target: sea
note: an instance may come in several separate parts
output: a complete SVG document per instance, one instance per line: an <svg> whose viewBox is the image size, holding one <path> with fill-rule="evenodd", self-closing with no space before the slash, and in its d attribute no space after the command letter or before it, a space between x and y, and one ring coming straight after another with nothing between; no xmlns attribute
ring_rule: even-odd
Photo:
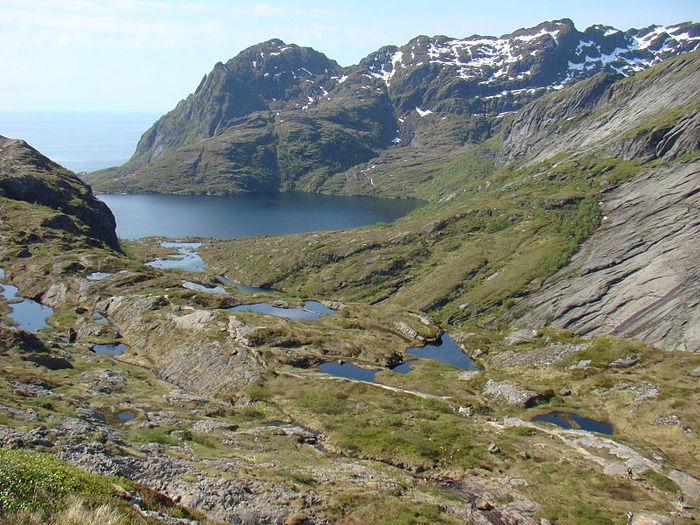
<svg viewBox="0 0 700 525"><path fill-rule="evenodd" d="M76 173L89 172L108 167L123 164L131 157L141 136L161 115L156 113L102 112L24 112L0 111L0 136L24 140L43 154Z"/></svg>
<svg viewBox="0 0 700 525"><path fill-rule="evenodd" d="M129 239L157 236L174 238L197 237L231 238L255 235L283 234L349 228L382 222L391 222L421 205L423 201L338 196L298 193L226 196L145 194L97 194L114 212L117 223L117 233L120 238ZM79 174L122 164L132 156L140 137L160 116L155 113L60 112L0 112L0 135L24 140L43 154L67 168Z"/></svg>

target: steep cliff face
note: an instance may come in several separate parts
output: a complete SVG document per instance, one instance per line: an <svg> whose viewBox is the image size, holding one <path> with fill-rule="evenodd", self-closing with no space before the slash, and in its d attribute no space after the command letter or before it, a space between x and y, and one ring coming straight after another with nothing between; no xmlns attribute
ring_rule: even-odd
<svg viewBox="0 0 700 525"><path fill-rule="evenodd" d="M567 267L550 279L550 284L522 304L529 311L518 322L543 326L545 322L589 336L611 333L626 338L636 338L670 349L700 351L700 256L700 160L687 163L673 163L666 167L652 170L607 195L602 204L605 222Z"/></svg>
<svg viewBox="0 0 700 525"><path fill-rule="evenodd" d="M23 141L0 137L0 197L42 205L71 216L56 219L51 226L69 230L76 233L80 230L80 223L87 228L86 233L116 250L120 250L116 234L116 222L110 209L93 195L92 190L74 174L47 158ZM80 222L77 226L70 217Z"/></svg>
<svg viewBox="0 0 700 525"><path fill-rule="evenodd" d="M462 39L418 36L403 46L386 46L364 58L358 65L344 68L317 51L273 40L249 48L224 64L220 63L204 78L197 91L160 119L143 136L132 159L126 165L87 176L99 190L156 191L179 193L226 193L291 190L377 194L390 196L417 195L415 188L427 179L437 163L434 157L449 158L464 145L484 142L502 124L504 117L541 96L604 72L626 76L700 46L700 25L689 23L623 32L608 26L594 26L581 33L566 18L498 37L474 36ZM380 166L370 179L362 174L371 166ZM411 171L404 170L406 163L424 166ZM400 171L401 184L394 184L395 174Z"/></svg>
<svg viewBox="0 0 700 525"><path fill-rule="evenodd" d="M517 159L532 165L558 156L610 155L647 163L640 166L641 175L617 188L603 192L600 202L604 223L568 265L546 282L542 289L521 303L516 311L523 313L518 323L564 327L584 335L612 334L641 339L668 349L700 350L700 304L698 300L700 272L700 222L698 218L700 186L700 162L697 155L700 144L700 99L696 87L700 81L700 53L695 52L667 62L635 77L618 81L609 77L598 77L556 97L546 97L525 108L506 131L499 161L502 165Z"/></svg>

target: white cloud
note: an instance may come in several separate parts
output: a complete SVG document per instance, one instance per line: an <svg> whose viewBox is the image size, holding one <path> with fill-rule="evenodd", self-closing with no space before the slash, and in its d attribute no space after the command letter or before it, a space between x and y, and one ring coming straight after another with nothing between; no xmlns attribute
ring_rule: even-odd
<svg viewBox="0 0 700 525"><path fill-rule="evenodd" d="M285 10L283 7L273 6L267 3L260 3L253 6L252 11L254 15L259 16L282 16L285 14Z"/></svg>

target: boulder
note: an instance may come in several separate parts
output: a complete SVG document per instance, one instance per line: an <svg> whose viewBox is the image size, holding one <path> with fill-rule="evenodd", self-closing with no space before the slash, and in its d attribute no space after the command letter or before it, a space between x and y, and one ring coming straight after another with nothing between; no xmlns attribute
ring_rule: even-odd
<svg viewBox="0 0 700 525"><path fill-rule="evenodd" d="M519 387L507 382L499 382L492 380L488 380L485 384L482 391L482 396L489 398L493 401L526 408L532 406L538 402L547 400L552 395L538 393L538 392Z"/></svg>
<svg viewBox="0 0 700 525"><path fill-rule="evenodd" d="M538 330L532 329L519 329L509 334L505 337L504 342L507 346L520 344L534 340L539 334Z"/></svg>
<svg viewBox="0 0 700 525"><path fill-rule="evenodd" d="M172 320L176 327L182 330L195 331L200 331L210 329L210 323L214 320L215 316L213 312L206 310L196 310L181 317L172 317Z"/></svg>
<svg viewBox="0 0 700 525"><path fill-rule="evenodd" d="M639 360L639 355L632 355L617 359L613 361L609 364L609 368L616 368L620 369L629 368L637 364Z"/></svg>
<svg viewBox="0 0 700 525"><path fill-rule="evenodd" d="M399 322L394 322L394 326L396 330L406 337L410 339L414 339L418 338L418 334L416 330L411 327L406 323L402 321L397 321Z"/></svg>

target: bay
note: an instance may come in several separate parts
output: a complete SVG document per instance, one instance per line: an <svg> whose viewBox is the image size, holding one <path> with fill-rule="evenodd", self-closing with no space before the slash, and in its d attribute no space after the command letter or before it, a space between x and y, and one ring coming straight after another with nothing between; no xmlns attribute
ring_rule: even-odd
<svg viewBox="0 0 700 525"><path fill-rule="evenodd" d="M423 201L404 199L400 200L365 197L349 197L292 192L276 194L256 194L225 196L148 194L98 194L114 213L117 223L117 233L120 238L129 239L157 236L175 238L194 237L232 238L257 235L287 234L323 230L332 230L349 228L381 222L391 222L421 205Z"/></svg>

